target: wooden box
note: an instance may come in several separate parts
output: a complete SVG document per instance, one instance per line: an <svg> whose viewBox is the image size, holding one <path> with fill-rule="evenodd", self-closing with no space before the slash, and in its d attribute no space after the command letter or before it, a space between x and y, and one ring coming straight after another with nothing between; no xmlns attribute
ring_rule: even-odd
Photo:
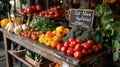
<svg viewBox="0 0 120 67"><path fill-rule="evenodd" d="M47 59L45 62L39 63L35 61L26 55L25 56L25 60L30 63L34 66L37 67L48 67L49 65L49 61Z"/></svg>

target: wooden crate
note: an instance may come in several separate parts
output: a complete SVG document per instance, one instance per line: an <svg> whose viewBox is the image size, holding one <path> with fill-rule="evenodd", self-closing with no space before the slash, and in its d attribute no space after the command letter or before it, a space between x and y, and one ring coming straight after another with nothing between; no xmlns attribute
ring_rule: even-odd
<svg viewBox="0 0 120 67"><path fill-rule="evenodd" d="M10 53L18 56L19 57L24 57L26 52L26 50L22 50L16 51L9 50Z"/></svg>
<svg viewBox="0 0 120 67"><path fill-rule="evenodd" d="M49 60L44 61L46 62L39 63L35 61L26 55L25 56L26 61L27 61L33 65L33 66L38 67L48 67L50 62Z"/></svg>

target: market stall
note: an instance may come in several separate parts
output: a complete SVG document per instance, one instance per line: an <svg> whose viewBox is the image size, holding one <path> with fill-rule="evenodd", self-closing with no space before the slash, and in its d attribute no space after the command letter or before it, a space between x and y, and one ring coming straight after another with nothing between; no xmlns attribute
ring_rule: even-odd
<svg viewBox="0 0 120 67"><path fill-rule="evenodd" d="M119 59L119 52L120 46L119 48L120 41L119 36L120 38L120 27L119 23L120 21L116 19L115 18L111 9L108 3L104 3L98 5L94 7L96 9L88 9L88 7L82 6L78 8L65 8L61 6L63 5L58 5L52 6L46 10L44 10L42 6L39 4L35 5L31 5L25 9L21 9L15 12L13 17L12 18L9 12L7 18L3 18L0 23L1 25L0 31L2 32L3 36L5 51L6 57L7 67L13 67L13 61L12 57L14 57L24 64L28 66L29 67L76 67L100 67L109 66L107 62L108 58L107 58L109 53L111 53L113 57L111 58L114 58L110 60L118 61ZM68 6L71 3L69 2Z"/></svg>

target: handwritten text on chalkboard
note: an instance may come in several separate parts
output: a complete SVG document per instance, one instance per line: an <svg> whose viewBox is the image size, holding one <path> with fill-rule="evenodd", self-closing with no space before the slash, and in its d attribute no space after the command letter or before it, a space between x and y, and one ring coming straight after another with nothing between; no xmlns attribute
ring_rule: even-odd
<svg viewBox="0 0 120 67"><path fill-rule="evenodd" d="M94 11L92 10L87 10L75 9L71 9L70 12L70 24L68 25L72 26L76 24L77 26L78 24L85 27L92 27L93 23Z"/></svg>

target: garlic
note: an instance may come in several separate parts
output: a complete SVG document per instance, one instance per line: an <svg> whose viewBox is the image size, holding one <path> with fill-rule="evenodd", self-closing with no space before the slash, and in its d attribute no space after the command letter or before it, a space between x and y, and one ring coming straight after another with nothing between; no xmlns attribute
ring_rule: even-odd
<svg viewBox="0 0 120 67"><path fill-rule="evenodd" d="M10 23L7 28L7 31L12 33L13 32L15 27L13 23Z"/></svg>
<svg viewBox="0 0 120 67"><path fill-rule="evenodd" d="M23 24L22 26L22 30L25 31L30 30L30 28L27 24Z"/></svg>
<svg viewBox="0 0 120 67"><path fill-rule="evenodd" d="M18 35L19 35L22 30L22 26L20 25L16 26L14 29L14 33Z"/></svg>

